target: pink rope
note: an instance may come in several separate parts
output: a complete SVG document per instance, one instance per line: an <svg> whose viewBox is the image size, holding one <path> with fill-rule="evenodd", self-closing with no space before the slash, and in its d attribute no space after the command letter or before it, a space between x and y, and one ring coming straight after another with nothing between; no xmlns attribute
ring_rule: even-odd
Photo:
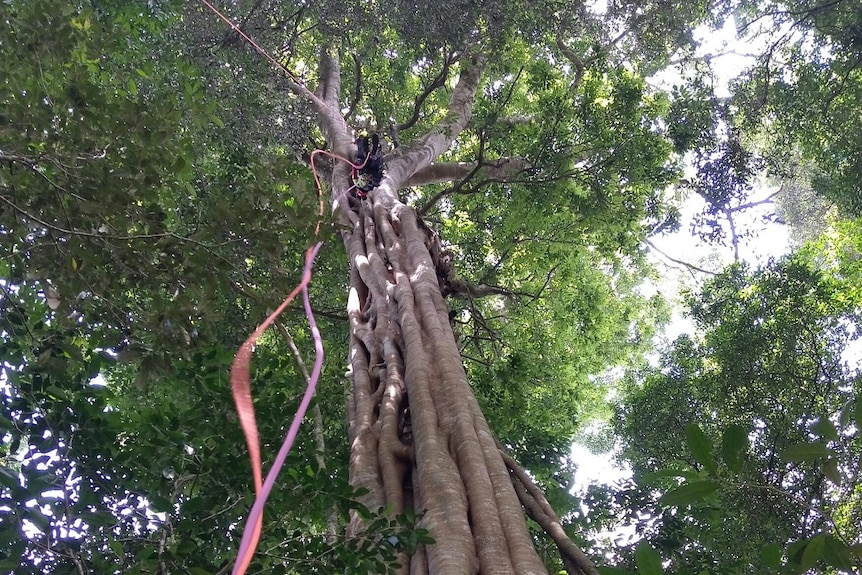
<svg viewBox="0 0 862 575"><path fill-rule="evenodd" d="M322 367L324 353L321 336L311 309L307 286L311 279L313 262L322 244L318 243L307 250L302 281L275 312L266 319L241 347L234 361L231 378L234 396L249 449L255 481L256 499L246 523L232 575L244 575L250 563L261 532L263 508L294 441L315 391ZM256 341L293 299L299 290L302 290L304 307L311 329L315 350L315 363L303 398L282 445L264 483L260 484L261 469L259 441L251 399L249 375L250 356Z"/></svg>
<svg viewBox="0 0 862 575"><path fill-rule="evenodd" d="M288 68L278 61L265 50L256 43L254 39L244 32L240 27L235 24L207 0L199 0L226 23L245 40L259 53L269 60L269 61L282 70L292 79L298 82L299 80Z"/></svg>
<svg viewBox="0 0 862 575"><path fill-rule="evenodd" d="M292 446L315 391L322 367L324 353L321 336L311 309L307 286L311 279L313 262L322 244L319 242L306 252L304 271L302 279L281 305L270 315L240 347L235 357L231 370L231 380L232 392L249 452L256 498L245 525L232 575L245 575L261 535L263 509L280 471ZM304 307L311 330L315 349L315 363L305 393L271 469L263 482L259 438L251 393L250 366L254 346L258 339L293 300L301 290ZM250 44L254 49L287 74L294 81L299 82L298 78L207 0L199 0ZM370 152L359 166L338 154L316 149L311 156L311 166L319 198L319 211L321 218L324 211L322 188L314 163L315 158L319 153L347 163L355 170L363 169L370 156ZM320 219L315 230L315 236L319 235Z"/></svg>

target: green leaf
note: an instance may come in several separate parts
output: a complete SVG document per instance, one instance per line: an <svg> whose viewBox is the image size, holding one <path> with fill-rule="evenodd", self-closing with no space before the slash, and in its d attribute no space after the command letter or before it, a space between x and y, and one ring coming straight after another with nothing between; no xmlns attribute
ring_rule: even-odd
<svg viewBox="0 0 862 575"><path fill-rule="evenodd" d="M172 508L172 504L170 500L162 495L157 493L151 493L149 496L149 500L151 505L155 510L160 511L167 511Z"/></svg>
<svg viewBox="0 0 862 575"><path fill-rule="evenodd" d="M839 468L837 459L831 458L821 464L821 469L826 478L830 480L834 484L839 486L842 482L843 478Z"/></svg>
<svg viewBox="0 0 862 575"><path fill-rule="evenodd" d="M852 571L854 566L852 550L842 541L829 533L826 537L825 546L823 552L823 558L829 564L842 570L848 571Z"/></svg>
<svg viewBox="0 0 862 575"><path fill-rule="evenodd" d="M715 473L715 463L712 456L712 443L702 430L698 424L693 423L686 426L686 436L688 445L692 453L696 460L707 468L711 473Z"/></svg>
<svg viewBox="0 0 862 575"><path fill-rule="evenodd" d="M760 557L764 564L771 568L776 569L780 567L782 554L780 546L776 543L770 543L762 548L760 552Z"/></svg>
<svg viewBox="0 0 862 575"><path fill-rule="evenodd" d="M804 539L795 541L789 544L787 548L787 555L790 562L797 565L801 564L801 558L809 541Z"/></svg>
<svg viewBox="0 0 862 575"><path fill-rule="evenodd" d="M14 523L10 521L2 528L0 528L0 548L5 548L10 544L21 540L22 536L19 525L16 520Z"/></svg>
<svg viewBox="0 0 862 575"><path fill-rule="evenodd" d="M6 564L10 565L14 568L20 568L20 559L26 550L27 548L26 542L22 540L13 544L11 547L4 549L4 552Z"/></svg>
<svg viewBox="0 0 862 575"><path fill-rule="evenodd" d="M51 524L51 518L43 513L36 505L28 510L25 517L44 533L46 533Z"/></svg>
<svg viewBox="0 0 862 575"><path fill-rule="evenodd" d="M211 575L213 574L209 571L198 567L190 567L189 570L190 575Z"/></svg>
<svg viewBox="0 0 862 575"><path fill-rule="evenodd" d="M174 551L178 556L183 556L187 557L192 555L198 548L198 544L192 539L184 539L178 543Z"/></svg>
<svg viewBox="0 0 862 575"><path fill-rule="evenodd" d="M838 433L834 424L829 419L820 417L810 426L810 430L825 440L838 440Z"/></svg>
<svg viewBox="0 0 862 575"><path fill-rule="evenodd" d="M14 489L20 487L20 483L19 476L18 472L6 466L2 466L0 469L0 484Z"/></svg>
<svg viewBox="0 0 862 575"><path fill-rule="evenodd" d="M639 544L634 553L635 559L638 569L639 575L663 575L663 569L660 555L645 541Z"/></svg>
<svg viewBox="0 0 862 575"><path fill-rule="evenodd" d="M741 470L745 454L749 445L747 430L738 424L732 424L724 428L722 439L721 452L722 458L727 466L732 472L737 473Z"/></svg>
<svg viewBox="0 0 862 575"><path fill-rule="evenodd" d="M856 417L855 412L856 402L854 397L844 403L839 413L839 425L842 427L846 427L855 421Z"/></svg>
<svg viewBox="0 0 862 575"><path fill-rule="evenodd" d="M720 483L710 480L699 481L686 483L666 493L659 499L659 503L668 506L684 506L704 498L720 488Z"/></svg>
<svg viewBox="0 0 862 575"><path fill-rule="evenodd" d="M825 545L825 534L821 533L811 538L802 555L800 564L803 570L807 570L813 567L818 561L822 557Z"/></svg>
<svg viewBox="0 0 862 575"><path fill-rule="evenodd" d="M206 507L206 500L202 497L194 497L183 503L182 508L182 512L185 516L189 516L197 514L204 510Z"/></svg>
<svg viewBox="0 0 862 575"><path fill-rule="evenodd" d="M793 445L785 449L781 455L782 460L789 462L815 461L836 455L835 452L827 447L824 443L818 442L810 442Z"/></svg>
<svg viewBox="0 0 862 575"><path fill-rule="evenodd" d="M103 511L93 511L91 512L86 512L81 514L81 518L87 523L93 526L105 526L112 525L117 521L111 513Z"/></svg>
<svg viewBox="0 0 862 575"><path fill-rule="evenodd" d="M110 547L114 553L118 558L124 558L125 554L122 543L116 540L111 540L109 543Z"/></svg>

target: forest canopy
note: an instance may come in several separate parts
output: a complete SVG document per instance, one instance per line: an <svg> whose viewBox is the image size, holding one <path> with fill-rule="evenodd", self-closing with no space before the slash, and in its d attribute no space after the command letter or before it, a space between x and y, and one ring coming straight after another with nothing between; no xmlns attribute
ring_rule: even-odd
<svg viewBox="0 0 862 575"><path fill-rule="evenodd" d="M862 4L857 0L790 2L611 2L604 5L548 0L322 2L247 0L233 2L9 0L0 4L0 568L17 574L156 573L231 573L256 490L231 386L231 363L243 342L300 281L307 247L323 242L308 291L326 354L313 405L269 498L249 573L468 573L673 574L858 573L862 566L860 315L862 308ZM298 301L255 344L250 377L264 470L270 467L308 383L316 341ZM573 441L583 441L631 472L624 480L574 489ZM375 134L381 139L384 171L363 194L356 138ZM764 262L746 261L744 254L774 228L787 231L791 249ZM703 52L704 39L731 28L737 37L720 52ZM670 318L685 315L687 332L670 342L662 337ZM745 57L730 79L721 58L732 53Z"/></svg>

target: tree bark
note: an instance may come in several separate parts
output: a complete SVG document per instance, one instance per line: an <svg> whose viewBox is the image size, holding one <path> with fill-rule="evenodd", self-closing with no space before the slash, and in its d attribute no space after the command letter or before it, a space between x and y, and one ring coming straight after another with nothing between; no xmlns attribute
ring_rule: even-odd
<svg viewBox="0 0 862 575"><path fill-rule="evenodd" d="M505 573L546 573L544 566L534 550L521 507L506 466L466 378L426 238L412 209L390 197L391 190L376 189L359 209L359 218L347 245L352 264L348 311L351 327L350 363L353 388L348 413L351 448L350 477L354 487L368 490L361 502L373 509L385 507L397 514L412 508L423 515L420 523L437 542L412 558L404 573L426 571L432 574ZM351 532L361 529L358 520L352 521Z"/></svg>

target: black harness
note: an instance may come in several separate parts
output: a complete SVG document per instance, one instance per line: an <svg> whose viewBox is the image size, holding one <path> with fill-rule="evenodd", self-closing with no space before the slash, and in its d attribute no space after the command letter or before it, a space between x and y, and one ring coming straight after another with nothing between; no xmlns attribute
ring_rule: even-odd
<svg viewBox="0 0 862 575"><path fill-rule="evenodd" d="M351 186L348 191L360 199L365 199L370 191L381 184L384 172L383 163L383 157L378 134L374 133L371 137L363 136L356 139L357 153L355 163L351 176Z"/></svg>

